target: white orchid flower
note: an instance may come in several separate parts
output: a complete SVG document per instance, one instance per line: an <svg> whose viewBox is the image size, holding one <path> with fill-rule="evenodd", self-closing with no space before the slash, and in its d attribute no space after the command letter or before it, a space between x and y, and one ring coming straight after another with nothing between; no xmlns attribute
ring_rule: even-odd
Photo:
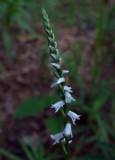
<svg viewBox="0 0 115 160"><path fill-rule="evenodd" d="M69 70L62 70L62 75L69 73Z"/></svg>
<svg viewBox="0 0 115 160"><path fill-rule="evenodd" d="M73 92L71 89L73 88L66 86L64 86L64 90L67 92Z"/></svg>
<svg viewBox="0 0 115 160"><path fill-rule="evenodd" d="M54 135L50 135L51 139L55 141L53 144L54 146L57 142L58 144L63 137L63 133L61 132L59 133L58 133Z"/></svg>
<svg viewBox="0 0 115 160"><path fill-rule="evenodd" d="M53 88L53 87L57 87L57 82L53 82L50 87Z"/></svg>
<svg viewBox="0 0 115 160"><path fill-rule="evenodd" d="M65 127L63 133L66 137L71 137L72 139L73 136L71 126L72 125L68 122Z"/></svg>
<svg viewBox="0 0 115 160"><path fill-rule="evenodd" d="M65 102L67 103L71 103L71 101L76 101L71 95L69 92L65 92Z"/></svg>
<svg viewBox="0 0 115 160"><path fill-rule="evenodd" d="M71 118L74 125L76 125L75 121L76 123L76 119L79 120L80 120L80 116L82 115L79 115L71 111L68 111L67 115Z"/></svg>
<svg viewBox="0 0 115 160"><path fill-rule="evenodd" d="M49 47L54 53L55 49L53 46L49 45Z"/></svg>
<svg viewBox="0 0 115 160"><path fill-rule="evenodd" d="M62 77L58 79L57 84L59 84L63 82L65 82L65 78Z"/></svg>
<svg viewBox="0 0 115 160"><path fill-rule="evenodd" d="M59 50L57 48L56 51L57 56L59 56Z"/></svg>
<svg viewBox="0 0 115 160"><path fill-rule="evenodd" d="M63 100L58 102L54 104L53 104L51 108L54 108L55 109L55 113L56 112L62 107L66 104L65 103Z"/></svg>
<svg viewBox="0 0 115 160"><path fill-rule="evenodd" d="M53 66L58 69L60 69L60 65L56 63L51 63L52 65Z"/></svg>
<svg viewBox="0 0 115 160"><path fill-rule="evenodd" d="M56 60L58 59L57 55L53 54L50 55Z"/></svg>

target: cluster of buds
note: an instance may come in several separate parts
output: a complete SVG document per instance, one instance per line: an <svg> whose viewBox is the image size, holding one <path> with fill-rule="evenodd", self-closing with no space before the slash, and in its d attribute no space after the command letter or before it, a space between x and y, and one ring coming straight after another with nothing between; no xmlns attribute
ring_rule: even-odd
<svg viewBox="0 0 115 160"><path fill-rule="evenodd" d="M75 126L76 122L76 120L79 120L81 116L68 109L68 103L70 103L76 100L72 97L71 93L73 92L71 87L64 85L66 84L66 80L64 76L70 71L66 70L63 70L60 64L61 62L61 60L59 52L57 45L57 43L55 40L55 36L53 33L48 16L45 10L43 8L42 12L45 29L47 36L49 48L51 59L51 64L53 67L53 72L56 79L56 81L50 86L53 87L58 87L59 91L60 98L61 98L59 102L57 102L54 104L52 104L51 109L52 107L55 111L56 112L60 111L60 112L64 118L64 127L63 131L54 135L51 135L51 139L55 141L54 142L53 144L59 143L64 144L67 152L68 144L72 142L72 138L73 136L72 132L71 121L67 119L69 119L70 118Z"/></svg>

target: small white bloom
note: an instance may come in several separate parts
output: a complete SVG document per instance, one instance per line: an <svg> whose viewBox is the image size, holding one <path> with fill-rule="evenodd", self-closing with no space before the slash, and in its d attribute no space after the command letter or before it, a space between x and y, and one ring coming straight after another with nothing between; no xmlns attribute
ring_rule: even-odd
<svg viewBox="0 0 115 160"><path fill-rule="evenodd" d="M53 54L50 55L56 60L58 59L57 55Z"/></svg>
<svg viewBox="0 0 115 160"><path fill-rule="evenodd" d="M73 88L66 86L64 86L64 90L68 92L73 92L71 89Z"/></svg>
<svg viewBox="0 0 115 160"><path fill-rule="evenodd" d="M63 134L67 137L71 137L72 139L73 135L72 133L71 124L69 123L67 123L64 129Z"/></svg>
<svg viewBox="0 0 115 160"><path fill-rule="evenodd" d="M69 70L62 70L62 75L69 73Z"/></svg>
<svg viewBox="0 0 115 160"><path fill-rule="evenodd" d="M46 29L46 33L47 31L50 35L52 33L52 29L50 32L46 27L45 31ZM50 38L49 36L48 38Z"/></svg>
<svg viewBox="0 0 115 160"><path fill-rule="evenodd" d="M57 84L59 84L63 82L65 82L65 78L62 77L58 79Z"/></svg>
<svg viewBox="0 0 115 160"><path fill-rule="evenodd" d="M50 135L52 140L56 141L54 142L53 145L60 142L60 141L63 137L63 133L61 132L59 133L58 133L54 135Z"/></svg>
<svg viewBox="0 0 115 160"><path fill-rule="evenodd" d="M65 92L65 101L66 103L70 103L72 101L76 101L71 95L69 92Z"/></svg>
<svg viewBox="0 0 115 160"><path fill-rule="evenodd" d="M55 48L53 46L49 45L49 47L54 53Z"/></svg>
<svg viewBox="0 0 115 160"><path fill-rule="evenodd" d="M59 58L59 62L61 63L62 59L63 58Z"/></svg>
<svg viewBox="0 0 115 160"><path fill-rule="evenodd" d="M56 41L54 42L55 48L57 48L57 42Z"/></svg>
<svg viewBox="0 0 115 160"><path fill-rule="evenodd" d="M77 125L75 123L76 119L79 120L80 120L80 115L77 114L71 111L68 111L67 115L72 119L73 124Z"/></svg>
<svg viewBox="0 0 115 160"><path fill-rule="evenodd" d="M72 140L70 140L69 143L70 145L72 142Z"/></svg>
<svg viewBox="0 0 115 160"><path fill-rule="evenodd" d="M57 48L56 51L57 56L59 56L59 50Z"/></svg>
<svg viewBox="0 0 115 160"><path fill-rule="evenodd" d="M48 39L50 42L51 43L55 42L54 41L52 37L48 37ZM52 33L49 31L45 31L48 32L50 34Z"/></svg>
<svg viewBox="0 0 115 160"><path fill-rule="evenodd" d="M64 101L60 101L58 102L54 104L53 104L51 108L54 108L56 113L60 108L64 106L65 102Z"/></svg>
<svg viewBox="0 0 115 160"><path fill-rule="evenodd" d="M50 87L53 88L53 87L57 87L57 82L53 82Z"/></svg>
<svg viewBox="0 0 115 160"><path fill-rule="evenodd" d="M54 42L55 38L54 33L53 35L52 33L53 37L48 37L48 38L50 42ZM50 33L48 30L46 31L49 33ZM56 44L55 45L57 46L57 43L55 41ZM57 48L58 47L56 47L56 48Z"/></svg>
<svg viewBox="0 0 115 160"><path fill-rule="evenodd" d="M58 69L60 69L60 65L56 63L51 63L52 65L53 66L57 68Z"/></svg>
<svg viewBox="0 0 115 160"><path fill-rule="evenodd" d="M55 40L55 35L53 33L53 40Z"/></svg>

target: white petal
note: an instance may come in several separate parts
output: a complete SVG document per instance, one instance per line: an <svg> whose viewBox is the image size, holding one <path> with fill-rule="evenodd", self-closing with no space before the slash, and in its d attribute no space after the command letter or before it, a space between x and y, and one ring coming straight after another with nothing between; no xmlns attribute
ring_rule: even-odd
<svg viewBox="0 0 115 160"><path fill-rule="evenodd" d="M62 75L69 73L69 70L62 70Z"/></svg>
<svg viewBox="0 0 115 160"><path fill-rule="evenodd" d="M60 69L60 65L56 63L51 63L52 65L53 66L57 68L58 69Z"/></svg>
<svg viewBox="0 0 115 160"><path fill-rule="evenodd" d="M57 82L53 82L50 87L53 88L53 87L57 87Z"/></svg>
<svg viewBox="0 0 115 160"><path fill-rule="evenodd" d="M69 143L70 145L72 142L72 140L70 140Z"/></svg>
<svg viewBox="0 0 115 160"><path fill-rule="evenodd" d="M64 86L64 90L68 92L73 92L71 89L73 88L66 86Z"/></svg>
<svg viewBox="0 0 115 160"><path fill-rule="evenodd" d="M73 124L77 125L75 123L76 119L79 120L80 120L80 116L82 115L79 115L71 111L68 111L67 115L72 119Z"/></svg>
<svg viewBox="0 0 115 160"><path fill-rule="evenodd" d="M50 32L47 28L46 31L47 32L50 34L52 33L52 29ZM50 40L50 39L49 38L49 40Z"/></svg>
<svg viewBox="0 0 115 160"><path fill-rule="evenodd" d="M56 41L54 42L55 48L57 48L57 42Z"/></svg>
<svg viewBox="0 0 115 160"><path fill-rule="evenodd" d="M49 45L49 47L53 52L55 49L53 46Z"/></svg>
<svg viewBox="0 0 115 160"><path fill-rule="evenodd" d="M52 140L56 141L54 142L53 145L60 142L60 141L63 137L63 133L61 132L59 133L58 133L54 135L50 135Z"/></svg>
<svg viewBox="0 0 115 160"><path fill-rule="evenodd" d="M71 95L69 92L65 92L65 101L66 103L70 103L72 101L76 101Z"/></svg>
<svg viewBox="0 0 115 160"><path fill-rule="evenodd" d="M52 44L54 42L53 38L48 37L48 39ZM50 34L51 34L50 31L46 31Z"/></svg>
<svg viewBox="0 0 115 160"><path fill-rule="evenodd" d="M56 51L57 56L59 56L59 50L57 48Z"/></svg>
<svg viewBox="0 0 115 160"><path fill-rule="evenodd" d="M69 123L67 123L64 129L63 133L66 137L70 137L71 135L71 139L73 137L72 133L71 124Z"/></svg>
<svg viewBox="0 0 115 160"><path fill-rule="evenodd" d="M62 77L58 79L57 84L59 84L63 82L65 82L65 78Z"/></svg>
<svg viewBox="0 0 115 160"><path fill-rule="evenodd" d="M64 106L65 102L64 101L60 101L58 102L54 104L53 104L51 108L54 108L56 113L60 108Z"/></svg>
<svg viewBox="0 0 115 160"><path fill-rule="evenodd" d="M55 40L55 35L53 33L53 40Z"/></svg>
<svg viewBox="0 0 115 160"><path fill-rule="evenodd" d="M59 58L59 62L61 63L62 59L63 58Z"/></svg>
<svg viewBox="0 0 115 160"><path fill-rule="evenodd" d="M53 54L50 55L56 60L58 59L57 55Z"/></svg>

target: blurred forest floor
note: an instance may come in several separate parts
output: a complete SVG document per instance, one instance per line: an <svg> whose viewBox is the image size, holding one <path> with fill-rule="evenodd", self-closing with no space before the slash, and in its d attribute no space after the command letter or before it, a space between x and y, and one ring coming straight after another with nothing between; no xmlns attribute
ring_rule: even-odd
<svg viewBox="0 0 115 160"><path fill-rule="evenodd" d="M28 143L28 139L32 139L32 143L34 143L42 137L45 145L46 153L54 151L54 145L52 148L52 143L49 136L49 131L45 123L46 119L53 116L54 113L50 110L50 106L42 111L38 115L27 118L14 118L13 115L20 103L29 97L41 97L45 96L50 93L52 95L51 91L50 86L53 81L53 77L51 73L51 70L47 46L46 35L45 37L44 29L42 23L38 27L37 31L41 38L36 38L30 33L23 33L19 34L18 31L14 29L13 32L17 34L13 40L13 48L14 56L11 62L8 57L4 48L4 44L2 40L0 40L0 128L0 145L10 151L24 157L23 153L20 149L18 142L21 136L26 143ZM75 59L79 57L75 57L75 52L80 52L83 62L79 69L74 69L76 73L78 72L81 77L83 81L84 87L88 94L92 90L89 90L89 86L91 82L92 78L92 73L94 62L95 51L96 51L98 45L96 41L97 36L95 28L92 26L81 26L76 24L68 25L64 24L60 19L56 23L55 14L51 19L53 26L54 31L56 27L56 38L63 57L64 65L69 70L67 63L69 58L72 54ZM115 48L115 44L111 38L113 37L104 37L103 44L104 49L105 53L99 65L101 66L101 77L107 81L114 79L115 68L114 67L114 61L110 59L111 64L106 63L107 56L112 53ZM68 79L69 83L73 88L75 94L79 96L79 84L75 83L71 74ZM93 145L88 144L82 148L82 151L77 153L77 155L85 154L89 152ZM84 114L83 120L81 117L81 124L87 125L87 115ZM108 106L110 104L109 100L104 109L108 112L109 109ZM90 97L87 95L85 99L86 102L90 100ZM110 87L112 93L114 92L114 88L112 84ZM70 148L75 155L74 145ZM108 10L112 6L109 4ZM3 160L6 158L0 157ZM78 91L76 91L77 89L78 86ZM111 57L113 58L113 54ZM93 133L89 133L89 135Z"/></svg>

